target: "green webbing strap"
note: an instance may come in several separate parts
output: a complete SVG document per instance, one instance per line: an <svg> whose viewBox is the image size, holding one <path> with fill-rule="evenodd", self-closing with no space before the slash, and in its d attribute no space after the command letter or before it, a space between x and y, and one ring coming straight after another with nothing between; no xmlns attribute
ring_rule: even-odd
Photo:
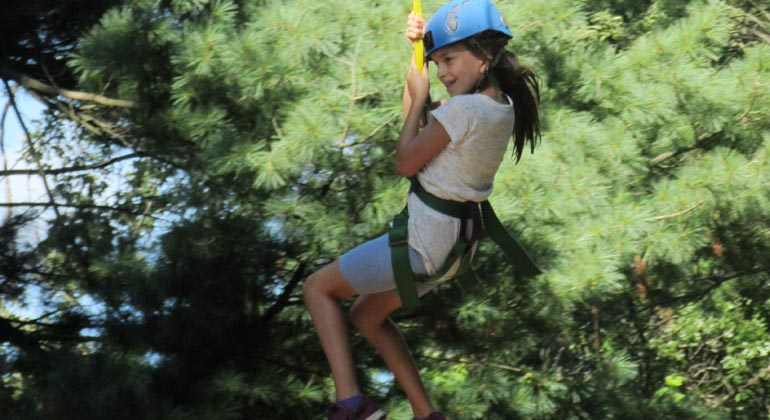
<svg viewBox="0 0 770 420"><path fill-rule="evenodd" d="M389 233L389 242L391 250L391 263L398 293L401 299L403 308L410 311L419 303L419 296L416 286L418 280L427 283L437 281L446 275L458 259L462 258L460 265L457 270L456 275L470 271L470 252L467 239L463 237L456 242L450 251L443 266L434 275L429 277L419 276L413 273L409 257L408 237L407 233L408 223L408 213L406 208L394 218L392 227Z"/></svg>
<svg viewBox="0 0 770 420"><path fill-rule="evenodd" d="M505 228L495 214L489 201L486 200L480 203L484 229L490 237L504 252L510 263L524 276L532 276L540 274L540 270L521 244ZM415 178L410 178L413 192L426 204L435 210L447 215L458 218L467 217L468 211L467 202L459 202L440 198L426 191Z"/></svg>
<svg viewBox="0 0 770 420"><path fill-rule="evenodd" d="M463 257L463 261L456 274L456 279L461 290L464 294L471 290L479 281L471 266L472 254L471 250L469 250Z"/></svg>
<svg viewBox="0 0 770 420"><path fill-rule="evenodd" d="M460 219L468 217L469 208L467 202L462 202L445 199L440 198L425 190L415 178L410 178L411 186L411 191L415 193L421 201L433 209L446 215Z"/></svg>
<svg viewBox="0 0 770 420"><path fill-rule="evenodd" d="M472 251L468 241L463 234L453 247L441 269L434 275L426 279L419 277L412 272L409 258L408 237L407 233L408 223L408 212L405 207L402 212L394 218L392 227L389 233L389 241L391 249L391 261L397 289L404 309L411 310L419 303L419 297L416 286L418 279L426 282L437 281L447 273L459 258L461 262L455 275L461 288L466 292L479 282L471 267ZM480 203L482 221L484 230L495 243L501 248L512 265L516 276L528 277L537 275L542 272L520 243L505 228L495 214L488 200ZM469 208L468 203L442 199L428 192L414 179L409 179L412 183L412 191L428 206L444 214L461 219L468 217Z"/></svg>
<svg viewBox="0 0 770 420"><path fill-rule="evenodd" d="M402 304L405 309L410 310L418 304L419 298L416 286L417 279L411 268L409 257L408 238L407 234L408 222L408 213L406 207L404 210L393 219L393 224L389 234L389 243L391 250L391 263L395 282Z"/></svg>
<svg viewBox="0 0 770 420"><path fill-rule="evenodd" d="M489 236L504 252L510 263L514 266L514 270L526 277L537 275L543 273L520 243L505 228L499 220L493 210L488 200L481 203L482 219L485 231Z"/></svg>
<svg viewBox="0 0 770 420"><path fill-rule="evenodd" d="M447 274L457 261L458 259L463 258L455 274L466 271L469 267L470 260L464 258L469 252L468 240L461 236L455 243L447 256L443 265L436 273L423 281L426 283L434 282L439 280Z"/></svg>

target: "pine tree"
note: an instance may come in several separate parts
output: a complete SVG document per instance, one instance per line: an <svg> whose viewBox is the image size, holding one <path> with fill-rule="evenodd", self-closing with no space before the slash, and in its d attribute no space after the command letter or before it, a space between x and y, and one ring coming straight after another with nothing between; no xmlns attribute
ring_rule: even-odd
<svg viewBox="0 0 770 420"><path fill-rule="evenodd" d="M299 294L302 279L349 248L386 230L389 219L402 208L407 184L392 171L392 152L401 125L400 94L410 52L401 35L410 4L399 2L317 1L133 0L108 10L65 59L82 95L68 97L28 84L51 108L34 140L53 186L54 209L44 241L26 248L16 235L26 219L18 218L0 228L2 372L0 415L4 418L68 418L273 419L320 418L322 403L334 396L327 367ZM519 280L494 246L484 243L476 261L482 283L468 292L449 282L425 297L417 311L396 313L438 406L454 419L759 418L768 416L770 377L767 332L770 315L768 201L770 125L770 11L752 1L497 1L516 34L509 47L542 75L544 136L535 154L503 163L491 200L502 220L530 249L546 273L526 282ZM383 379L383 366L371 348L354 335L354 353L365 392L384 402L393 419L412 418L398 385ZM40 294L41 317L29 320L9 310L25 290ZM2 72L2 79L21 82L18 72ZM444 2L431 0L422 5L429 12ZM433 98L444 96L440 84L434 80Z"/></svg>

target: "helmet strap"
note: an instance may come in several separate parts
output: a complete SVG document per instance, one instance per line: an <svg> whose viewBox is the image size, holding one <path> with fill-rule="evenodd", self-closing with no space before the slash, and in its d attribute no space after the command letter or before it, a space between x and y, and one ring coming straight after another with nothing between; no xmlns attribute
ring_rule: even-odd
<svg viewBox="0 0 770 420"><path fill-rule="evenodd" d="M477 82L475 86L471 91L471 93L475 93L480 91L486 88L489 81L489 74L492 68L496 66L500 60L503 54L503 49L500 49L496 54L485 70Z"/></svg>

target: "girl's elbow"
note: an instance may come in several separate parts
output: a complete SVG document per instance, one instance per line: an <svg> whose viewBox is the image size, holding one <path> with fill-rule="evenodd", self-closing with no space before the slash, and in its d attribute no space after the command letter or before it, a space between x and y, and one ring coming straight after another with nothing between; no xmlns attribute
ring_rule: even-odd
<svg viewBox="0 0 770 420"><path fill-rule="evenodd" d="M409 177L415 175L419 170L419 168L416 169L412 167L406 162L401 159L397 159L394 166L396 171L400 176L405 177Z"/></svg>

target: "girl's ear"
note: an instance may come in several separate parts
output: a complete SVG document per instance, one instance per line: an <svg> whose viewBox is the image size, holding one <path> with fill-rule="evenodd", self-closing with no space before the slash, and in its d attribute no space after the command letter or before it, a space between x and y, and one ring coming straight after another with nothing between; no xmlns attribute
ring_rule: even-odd
<svg viewBox="0 0 770 420"><path fill-rule="evenodd" d="M491 63L494 58L494 57L491 53L485 52L484 55L484 60L482 61L482 65L480 69L482 74L487 70Z"/></svg>
<svg viewBox="0 0 770 420"><path fill-rule="evenodd" d="M483 61L482 62L480 68L480 73L485 73L489 67L491 63L491 58L488 58Z"/></svg>

